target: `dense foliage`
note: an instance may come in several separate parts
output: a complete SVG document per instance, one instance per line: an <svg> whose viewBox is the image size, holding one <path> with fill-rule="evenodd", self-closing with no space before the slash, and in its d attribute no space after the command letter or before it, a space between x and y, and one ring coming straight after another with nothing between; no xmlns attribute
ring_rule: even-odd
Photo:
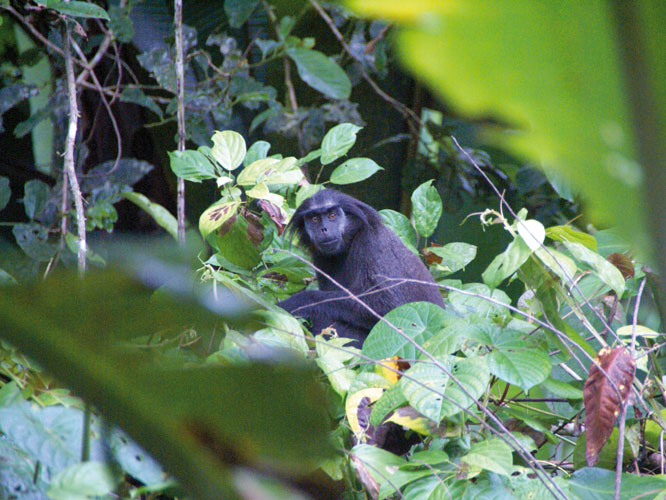
<svg viewBox="0 0 666 500"><path fill-rule="evenodd" d="M515 98L511 87L467 94L479 81L480 52L492 45L497 63L515 47L504 40L528 11L508 4L491 21L480 14L484 2L468 2L480 34L464 32L465 20L438 4L425 22L419 7L390 2L350 2L360 11L390 17L402 27L360 19L341 7L316 2L227 1L214 5L186 2L184 27L160 1L97 3L47 1L2 3L5 62L0 104L5 132L0 141L13 154L0 177L0 208L5 218L0 266L0 494L1 498L408 498L657 498L663 489L665 411L660 280L637 253L611 230L588 225L605 205L598 192L604 181L631 200L638 190L626 127L626 110L602 109L564 84L539 93L524 67L512 81L525 99ZM442 293L445 309L426 302L401 305L375 326L360 350L329 329L314 337L303 323L275 306L275 302L314 284L314 273L307 256L285 228L299 203L327 185L362 195L371 190L401 192L400 204L380 211L386 225L426 262ZM592 216L581 210L572 188L549 169L548 176L491 147L479 148L479 124L419 105L411 109L385 93L376 82L390 85L393 53L386 37L396 31L404 60L465 111L487 111L517 127L530 122L534 133L493 134L495 142L566 172L615 150L612 175L594 169L569 178L591 191ZM443 61L439 68L423 44L473 36L454 79L447 73L462 52L434 51ZM385 110L405 119L396 135L383 135L366 99L379 94ZM604 66L602 102L617 100L618 69ZM379 161L374 153L389 144L412 144L412 155ZM628 235L640 208L630 202L630 209L614 218ZM536 36L529 57L546 60L551 38ZM575 7L582 24L598 22L602 7ZM538 10L537 26L567 21L557 12ZM577 54L547 64L589 69ZM590 34L594 50L612 43L601 27ZM592 110L565 133L572 106ZM176 204L197 224L177 243L184 220ZM118 229L135 231L155 230L153 237L118 237ZM80 88L81 119L68 118ZM173 146L173 132L186 134L189 148ZM601 141L585 126L604 124ZM506 57L506 74L515 74L512 58ZM185 100L179 99L179 77L185 82ZM78 254L80 279L71 274ZM379 438L389 433L398 446ZM448 31L437 24L448 18Z"/></svg>

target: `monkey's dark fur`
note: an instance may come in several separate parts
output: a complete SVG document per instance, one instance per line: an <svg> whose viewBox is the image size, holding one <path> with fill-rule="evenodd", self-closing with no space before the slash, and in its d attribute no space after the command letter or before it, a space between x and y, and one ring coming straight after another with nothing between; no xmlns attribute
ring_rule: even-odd
<svg viewBox="0 0 666 500"><path fill-rule="evenodd" d="M420 259L403 244L399 237L383 224L381 215L370 206L338 191L328 189L320 191L303 203L295 213L290 224L290 231L298 234L301 242L311 251L314 265L357 296L372 309L382 316L402 304L419 301L428 301L444 307L440 293L427 269ZM313 334L318 334L323 328L334 327L340 336L354 339L362 343L378 319L345 292L317 271L318 290L304 290L277 304L287 311L311 321ZM433 286L410 282L402 283L391 279L409 279L432 283Z"/></svg>

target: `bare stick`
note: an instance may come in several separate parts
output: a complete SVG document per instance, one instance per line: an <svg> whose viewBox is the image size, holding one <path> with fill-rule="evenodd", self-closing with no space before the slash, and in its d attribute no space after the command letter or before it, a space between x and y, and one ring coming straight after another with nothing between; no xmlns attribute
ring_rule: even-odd
<svg viewBox="0 0 666 500"><path fill-rule="evenodd" d="M186 139L184 94L185 90L183 42L182 19L182 0L174 0L175 13L174 14L174 21L176 33L176 72L177 94L177 112L178 134L178 151L184 151ZM177 209L178 239L181 243L185 243L185 186L184 179L179 177L177 181Z"/></svg>
<svg viewBox="0 0 666 500"><path fill-rule="evenodd" d="M85 215L82 196L75 169L74 160L74 149L77 132L77 125L79 112L78 108L76 83L73 66L73 58L71 52L71 34L69 25L67 23L63 29L64 41L65 65L66 69L69 104L69 121L67 135L65 145L64 164L64 168L67 173L74 201L77 217L78 239L78 269L80 277L85 273L87 248L86 239L86 226Z"/></svg>

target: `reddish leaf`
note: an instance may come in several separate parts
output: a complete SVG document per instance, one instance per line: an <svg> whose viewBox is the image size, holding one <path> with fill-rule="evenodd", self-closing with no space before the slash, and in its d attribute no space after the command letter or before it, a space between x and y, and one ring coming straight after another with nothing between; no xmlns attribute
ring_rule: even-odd
<svg viewBox="0 0 666 500"><path fill-rule="evenodd" d="M623 346L612 349L605 347L598 354L595 360L601 368L603 372L595 364L591 365L588 376L584 386L584 395L586 439L586 459L589 466L596 464L600 451L610 436L621 409L621 405L626 399L630 391L635 372L636 363L627 350ZM618 397L618 390L622 399L622 403Z"/></svg>
<svg viewBox="0 0 666 500"><path fill-rule="evenodd" d="M633 264L631 260L627 255L619 253L612 253L605 258L617 268L622 274L625 279L630 279L634 277L635 273L635 269Z"/></svg>
<svg viewBox="0 0 666 500"><path fill-rule="evenodd" d="M259 200L259 205L269 216L275 223L278 229L278 234L282 234L284 230L286 221L286 217L282 210L274 204L266 200Z"/></svg>
<svg viewBox="0 0 666 500"><path fill-rule="evenodd" d="M248 225L246 231L247 238L256 246L260 244L264 237L263 232L263 227L260 222L260 218L255 214L244 208L241 208L241 213L247 219Z"/></svg>
<svg viewBox="0 0 666 500"><path fill-rule="evenodd" d="M435 254L428 248L422 248L422 252L425 258L426 265L429 266L435 263L441 263L443 259ZM430 247L442 247L442 245L436 243L432 243Z"/></svg>

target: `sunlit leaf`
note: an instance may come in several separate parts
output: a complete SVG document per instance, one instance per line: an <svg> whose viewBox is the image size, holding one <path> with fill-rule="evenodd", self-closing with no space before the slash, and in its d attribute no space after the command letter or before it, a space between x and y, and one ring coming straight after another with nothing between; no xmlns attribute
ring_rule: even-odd
<svg viewBox="0 0 666 500"><path fill-rule="evenodd" d="M461 457L461 461L468 464L471 467L479 467L508 477L512 472L513 467L512 452L511 448L503 441L498 438L493 438L475 443L465 455Z"/></svg>
<svg viewBox="0 0 666 500"><path fill-rule="evenodd" d="M216 203L202 213L199 220L199 229L202 236L205 239L214 231L219 228L237 213L240 202L236 201Z"/></svg>
<svg viewBox="0 0 666 500"><path fill-rule="evenodd" d="M223 132L218 131L211 137L214 145L211 149L211 153L215 160L221 164L225 169L230 171L234 170L240 166L246 154L246 146L244 138L236 132L230 130L221 131Z"/></svg>

